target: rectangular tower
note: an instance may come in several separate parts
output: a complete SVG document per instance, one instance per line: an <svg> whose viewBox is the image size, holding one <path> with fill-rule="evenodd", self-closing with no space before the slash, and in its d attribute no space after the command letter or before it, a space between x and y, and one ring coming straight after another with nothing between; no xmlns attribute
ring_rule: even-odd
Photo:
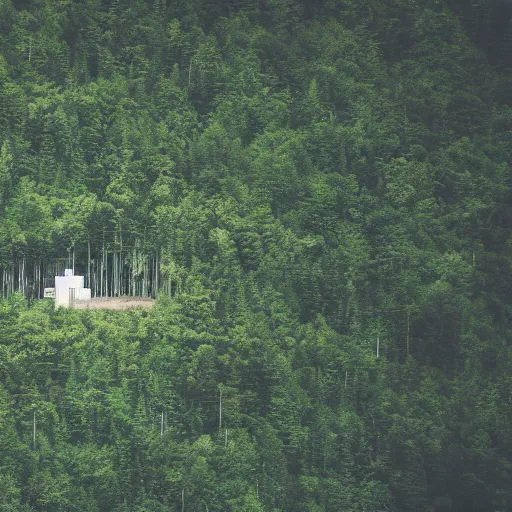
<svg viewBox="0 0 512 512"><path fill-rule="evenodd" d="M70 269L65 269L65 276L55 276L55 307L72 307L74 300L87 300L90 296L90 289L84 289L84 276L77 276L73 275L73 271Z"/></svg>

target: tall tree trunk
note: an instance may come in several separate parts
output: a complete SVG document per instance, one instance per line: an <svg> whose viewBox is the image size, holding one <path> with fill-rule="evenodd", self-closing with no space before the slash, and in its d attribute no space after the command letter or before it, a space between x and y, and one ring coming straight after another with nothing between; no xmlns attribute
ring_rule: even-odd
<svg viewBox="0 0 512 512"><path fill-rule="evenodd" d="M138 265L137 256L137 250L135 246L133 249L132 270L132 282L133 290L132 295L136 295L137 293L137 289L136 278Z"/></svg>
<svg viewBox="0 0 512 512"><path fill-rule="evenodd" d="M111 296L116 296L117 294L117 285L116 281L117 271L117 262L116 260L117 252L115 248L112 254L112 283L111 288L112 292ZM115 240L114 245L115 246L116 245L116 241Z"/></svg>
<svg viewBox="0 0 512 512"><path fill-rule="evenodd" d="M108 297L109 297L109 292L108 265L108 249L105 253L105 296Z"/></svg>
<svg viewBox="0 0 512 512"><path fill-rule="evenodd" d="M122 229L120 226L119 235L119 264L118 268L119 278L119 289L120 287L119 293L120 295L124 295L124 291L123 270L123 252L122 233Z"/></svg>
<svg viewBox="0 0 512 512"><path fill-rule="evenodd" d="M146 256L144 255L142 256L143 260L143 270L142 287L142 291L141 295L144 296L146 295L146 285L147 283L146 278L147 280L146 271Z"/></svg>
<svg viewBox="0 0 512 512"><path fill-rule="evenodd" d="M159 284L159 252L158 249L156 253L155 264L155 297L158 292Z"/></svg>
<svg viewBox="0 0 512 512"><path fill-rule="evenodd" d="M101 261L100 268L100 297L103 297L103 285L104 283L103 278L104 258L104 244L102 247Z"/></svg>
<svg viewBox="0 0 512 512"><path fill-rule="evenodd" d="M88 257L87 276L87 287L91 288L91 255L90 240L88 240Z"/></svg>

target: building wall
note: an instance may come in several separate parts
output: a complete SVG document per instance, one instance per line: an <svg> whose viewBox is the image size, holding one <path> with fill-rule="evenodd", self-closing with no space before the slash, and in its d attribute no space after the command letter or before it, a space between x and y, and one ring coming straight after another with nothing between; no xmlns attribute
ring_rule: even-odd
<svg viewBox="0 0 512 512"><path fill-rule="evenodd" d="M80 298L81 290L84 289L84 276L79 276L68 275L64 276L55 276L55 307L70 307L70 289L75 289L74 296L76 299Z"/></svg>
<svg viewBox="0 0 512 512"><path fill-rule="evenodd" d="M91 289L89 288L82 288L78 290L78 296L75 296L76 300L87 301L91 300Z"/></svg>

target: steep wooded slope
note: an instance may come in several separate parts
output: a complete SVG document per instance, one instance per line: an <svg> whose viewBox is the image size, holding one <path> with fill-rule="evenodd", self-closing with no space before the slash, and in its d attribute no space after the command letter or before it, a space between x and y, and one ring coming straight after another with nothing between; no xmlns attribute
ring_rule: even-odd
<svg viewBox="0 0 512 512"><path fill-rule="evenodd" d="M0 306L0 511L158 511L162 510L292 511L492 511L512 508L510 314L512 238L510 75L489 62L468 31L465 14L441 1L328 1L312 4L288 0L221 2L110 1L58 2L1 0L0 9L0 265L5 296ZM84 272L89 264L113 292L161 291L157 306L151 313L52 311L51 305L10 292L20 289L32 297L42 274L70 251Z"/></svg>

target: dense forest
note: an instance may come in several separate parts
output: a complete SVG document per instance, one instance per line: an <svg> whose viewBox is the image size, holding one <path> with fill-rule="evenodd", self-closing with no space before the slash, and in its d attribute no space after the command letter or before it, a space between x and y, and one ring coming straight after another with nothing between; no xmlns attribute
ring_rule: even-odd
<svg viewBox="0 0 512 512"><path fill-rule="evenodd" d="M511 1L407 0L0 0L0 512L512 512L512 22ZM121 311L54 310L52 300L38 298L55 272L71 264L84 274L95 295L156 295L154 309Z"/></svg>

